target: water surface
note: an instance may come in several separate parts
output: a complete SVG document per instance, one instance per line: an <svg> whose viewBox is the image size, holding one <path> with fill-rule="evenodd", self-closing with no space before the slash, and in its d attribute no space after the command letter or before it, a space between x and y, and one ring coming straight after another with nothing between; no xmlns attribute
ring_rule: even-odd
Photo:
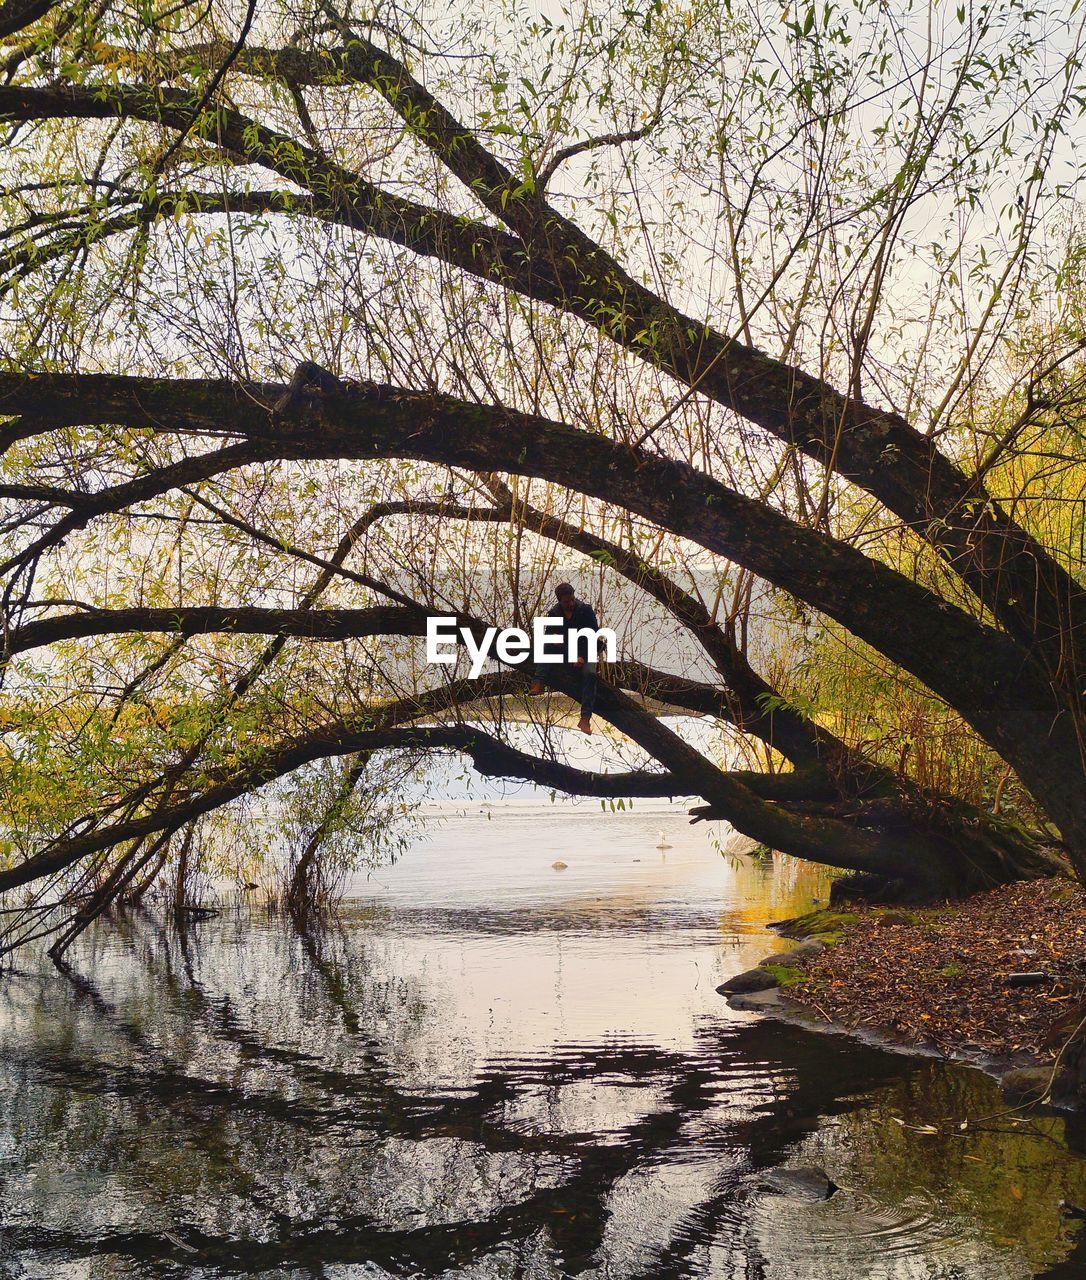
<svg viewBox="0 0 1086 1280"><path fill-rule="evenodd" d="M139 1277L533 1277L968 1278L1086 1275L1076 1222L1060 1213L1060 1200L1086 1204L1086 1167L1061 1119L1009 1116L991 1080L972 1069L894 1054L729 1011L714 986L778 946L763 926L826 896L824 875L784 857L765 864L722 857L708 828L688 826L680 807L621 812L519 804L447 815L395 865L357 878L336 926L306 932L257 912L230 912L180 934L151 917L133 918L87 936L67 980L36 964L0 981L0 1275L87 1280ZM775 1168L821 1167L841 1189L825 1201L773 1189Z"/></svg>

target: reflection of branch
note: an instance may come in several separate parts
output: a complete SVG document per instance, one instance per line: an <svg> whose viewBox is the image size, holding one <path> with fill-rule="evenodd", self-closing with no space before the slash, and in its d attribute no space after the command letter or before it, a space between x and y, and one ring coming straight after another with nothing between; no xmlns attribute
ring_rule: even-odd
<svg viewBox="0 0 1086 1280"><path fill-rule="evenodd" d="M246 1191L249 1208L277 1227L240 1242L236 1234L188 1224L172 1231L137 1230L128 1222L94 1232L15 1224L4 1226L3 1241L15 1251L48 1251L66 1263L98 1258L132 1260L134 1268L163 1264L236 1272L241 1258L249 1272L359 1265L383 1266L392 1273L434 1277L482 1265L498 1248L525 1260L542 1234L552 1243L561 1274L573 1275L604 1261L616 1185L686 1135L715 1130L721 1075L706 1063L705 1052L718 1053L718 1040L703 1036L697 1053L605 1043L536 1059L529 1071L496 1063L456 1094L402 1088L385 1063L386 1045L367 1038L351 1041L351 1071L313 1051L312 1033L326 1034L327 1022L309 1018L300 1029L304 1051L284 1042L282 1028L252 1029L238 1022L236 1000L167 987L171 1011L187 1030L184 1059L163 1065L161 1047L139 1040L140 1061L134 1066L56 1053L27 1069L57 1090L117 1103L134 1115L192 1126L191 1144L220 1170L225 1159L239 1184L252 1170L244 1157L266 1158L273 1188L290 1142L265 1144L265 1132L334 1139L332 1151L350 1150L362 1136L380 1145L390 1140L415 1154L425 1175L426 1148L437 1138L461 1139L465 1162L448 1164L432 1217L407 1227L384 1226L373 1215L370 1197L380 1195L381 1160L348 1163L355 1213L343 1213L344 1186L335 1175L344 1162L327 1161L313 1220L284 1214L259 1177ZM866 1106L873 1090L913 1077L917 1064L902 1055L861 1055L838 1039L760 1021L736 1026L730 1036L743 1061L760 1063L766 1079L784 1081L756 1106L736 1110L726 1134L730 1148L745 1154L741 1169L725 1170L700 1192L640 1271L632 1264L622 1273L637 1278L689 1275L691 1253L731 1214L758 1171L781 1164L822 1117L848 1115ZM621 1079L645 1094L645 1109L605 1142L560 1125L530 1134L504 1120L506 1102L534 1085L548 1091ZM452 1197L479 1186L480 1158L508 1152L524 1156L524 1177L501 1187L494 1205L474 1218L446 1221ZM210 1141L216 1120L232 1114L243 1118L254 1145ZM238 1057L238 1071L208 1078L203 1066L221 1046ZM97 1017L129 1036L132 1019L105 1001L95 1001ZM127 1168L107 1137L105 1150L129 1176L143 1166ZM144 1179L133 1178L137 1223ZM758 1256L747 1248L737 1264Z"/></svg>

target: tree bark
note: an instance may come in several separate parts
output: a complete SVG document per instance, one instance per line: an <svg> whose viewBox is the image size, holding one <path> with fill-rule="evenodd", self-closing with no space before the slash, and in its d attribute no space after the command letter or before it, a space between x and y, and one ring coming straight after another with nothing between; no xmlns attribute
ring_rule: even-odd
<svg viewBox="0 0 1086 1280"><path fill-rule="evenodd" d="M0 402L12 411L86 423L109 422L177 430L201 425L250 437L246 442L141 478L93 499L94 511L114 510L179 484L176 474L209 475L254 458L410 458L482 471L536 476L630 510L748 568L821 610L919 678L957 710L1017 772L1060 829L1077 871L1086 879L1086 783L1079 718L1034 658L1011 636L977 620L891 569L730 489L686 464L645 453L549 420L436 395L370 385L344 385L338 393L321 392L286 418L259 407L281 401L283 386L243 387L226 382L84 375L36 377L0 374ZM40 548L86 520L75 512L33 544Z"/></svg>

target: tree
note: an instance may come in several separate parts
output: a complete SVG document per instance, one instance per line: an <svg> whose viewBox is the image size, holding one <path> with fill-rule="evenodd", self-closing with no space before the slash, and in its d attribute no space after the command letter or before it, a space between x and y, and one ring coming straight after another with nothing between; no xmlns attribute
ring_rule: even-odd
<svg viewBox="0 0 1086 1280"><path fill-rule="evenodd" d="M30 889L8 943L55 931L57 954L107 905L176 870L194 823L320 761L340 760L295 868L291 899L310 898L323 842L354 795L388 795L374 771L437 751L465 754L479 772L607 799L680 794L773 848L869 874L884 889L939 895L1059 869L1055 836L1080 877L1086 869L1086 791L1081 514L1073 505L1082 345L1070 122L1081 112L1080 34L1067 16L992 4L924 24L862 1L821 11L654 4L547 19L501 5L446 33L440 16L334 7L144 11L78 2L30 15L7 39L4 300L6 308L3 555L10 851L0 890ZM633 640L602 686L599 706L631 768L578 769L559 758L560 735L520 727L539 715L517 670L442 681L417 661L426 614L440 608L471 628L535 612L557 550L596 573L602 590L638 592L694 638L702 673L660 669ZM1032 835L985 810L978 797L931 789L873 732L843 738L752 617L809 610L946 709L1027 791L1041 825ZM659 716L661 709L708 717L729 748L702 749Z"/></svg>

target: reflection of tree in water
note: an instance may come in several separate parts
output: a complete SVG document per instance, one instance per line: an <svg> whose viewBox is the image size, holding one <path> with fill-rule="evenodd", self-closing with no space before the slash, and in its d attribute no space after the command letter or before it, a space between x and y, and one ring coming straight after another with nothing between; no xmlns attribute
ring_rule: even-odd
<svg viewBox="0 0 1086 1280"><path fill-rule="evenodd" d="M38 1041L6 1046L6 1069L20 1102L4 1119L6 1145L22 1157L4 1192L3 1252L55 1263L98 1258L96 1275L175 1275L177 1265L243 1276L291 1266L319 1276L323 1265L373 1262L396 1275L436 1275L470 1267L482 1275L515 1274L533 1258L532 1274L700 1275L709 1243L725 1275L766 1275L750 1216L759 1171L783 1162L830 1117L871 1108L870 1090L893 1085L892 1099L926 1068L911 1060L763 1023L746 1023L692 1054L624 1044L598 1045L532 1062L493 1062L466 1084L427 1091L404 1086L374 1028L410 1032L413 994L381 983L369 969L364 937L243 927L245 948L267 948L259 967L276 975L274 1006L229 970L231 952L219 935L207 944L139 926L124 937L141 985L112 991L75 974L64 993L51 981L32 988L46 1016ZM639 1240L637 1258L616 1271L609 1232L617 1190L694 1142L701 1144L708 1180L658 1240ZM601 1135L562 1107L571 1090L614 1083L626 1085L636 1108ZM49 1182L59 1158L79 1184L75 1212L54 1200ZM880 1158L908 1174L908 1159L932 1160L933 1148L910 1149L899 1130ZM547 1103L541 1123L525 1123L518 1105L528 1094ZM233 982L230 995L211 991L198 975L211 973ZM29 1188L28 1209L15 1207L18 1188Z"/></svg>
<svg viewBox="0 0 1086 1280"><path fill-rule="evenodd" d="M1078 1226L1060 1213L1060 1200L1081 1201L1084 1182L1081 1163L1068 1159L1063 1118L1010 1112L993 1086L986 1107L983 1088L972 1075L949 1070L939 1061L925 1060L913 1071L873 1097L862 1115L845 1116L832 1144L839 1182L862 1188L884 1205L902 1201L913 1188L922 1188L938 1208L944 1229L949 1233L967 1217L970 1232L998 1247L1015 1242L1023 1255L1036 1263L1064 1255L1078 1234ZM900 1124L900 1117L925 1112L944 1131L933 1140L920 1141ZM803 1158L816 1164L824 1152L826 1135L818 1134L805 1145ZM969 1117L965 1130L959 1128L961 1117Z"/></svg>

